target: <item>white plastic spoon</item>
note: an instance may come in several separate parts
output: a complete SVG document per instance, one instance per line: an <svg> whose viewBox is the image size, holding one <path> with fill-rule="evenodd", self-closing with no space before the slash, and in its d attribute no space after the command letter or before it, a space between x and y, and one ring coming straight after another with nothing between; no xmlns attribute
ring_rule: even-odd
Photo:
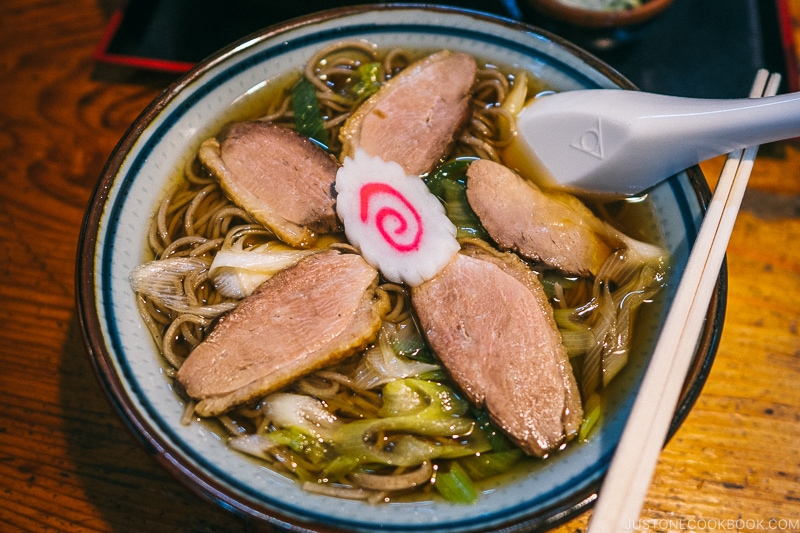
<svg viewBox="0 0 800 533"><path fill-rule="evenodd" d="M707 159L751 146L800 136L800 93L753 99L697 99L667 96L636 91L598 89L561 92L538 97L523 108L518 117L518 134L504 155L514 165L536 173L543 184L573 190L629 195L639 193L678 172Z"/></svg>

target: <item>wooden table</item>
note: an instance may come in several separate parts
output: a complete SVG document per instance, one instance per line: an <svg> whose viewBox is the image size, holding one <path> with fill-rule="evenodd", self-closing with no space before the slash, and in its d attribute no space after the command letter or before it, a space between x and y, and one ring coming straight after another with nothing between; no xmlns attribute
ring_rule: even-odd
<svg viewBox="0 0 800 533"><path fill-rule="evenodd" d="M107 156L128 125L170 79L156 74L144 74L98 66L90 57L114 6L113 2L4 0L0 5L0 334L0 531L244 531L248 524L194 495L166 474L132 438L101 391L84 350L75 310L73 279L76 247L85 207ZM800 232L800 148L788 142L763 148L730 244L728 316L717 359L702 395L680 431L664 450L639 525L643 530L718 531L800 530ZM587 514L558 529L560 533L585 530ZM704 165L709 177L718 175L720 160Z"/></svg>

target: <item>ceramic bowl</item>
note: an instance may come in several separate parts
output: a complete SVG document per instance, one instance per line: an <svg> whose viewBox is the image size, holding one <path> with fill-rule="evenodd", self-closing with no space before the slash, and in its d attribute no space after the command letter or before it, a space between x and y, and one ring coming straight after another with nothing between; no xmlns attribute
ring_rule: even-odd
<svg viewBox="0 0 800 533"><path fill-rule="evenodd" d="M129 281L131 270L147 258L145 235L158 200L170 180L202 140L216 132L228 110L265 82L300 68L313 52L332 42L357 36L384 46L458 50L536 74L557 90L592 88L635 88L621 74L558 37L525 25L472 12L440 7L388 6L384 8L347 8L321 13L269 28L217 53L164 91L139 117L112 153L86 213L78 259L77 290L79 316L90 356L102 386L125 422L168 471L201 497L254 520L295 531L408 532L458 532L544 530L585 511L593 502L628 414L649 352L664 318L664 306L649 306L651 328L640 337L639 349L647 352L615 379L622 393L607 406L604 423L586 443L567 447L535 472L520 475L483 494L473 506L442 503L395 503L376 505L309 494L292 481L264 468L231 449L203 424L181 425L182 404L164 373L156 348L140 318ZM655 223L672 255L672 280L664 296L668 302L682 271L710 193L700 170L694 167L671 178L648 193L655 210ZM726 277L721 276L672 427L676 429L698 395L711 365L722 325Z"/></svg>
<svg viewBox="0 0 800 533"><path fill-rule="evenodd" d="M578 27L600 29L605 29L629 27L639 25L649 21L661 13L671 4L673 0L644 0L639 7L627 9L611 9L603 10L578 7L575 2L571 2L567 0L525 0L533 9L552 18Z"/></svg>

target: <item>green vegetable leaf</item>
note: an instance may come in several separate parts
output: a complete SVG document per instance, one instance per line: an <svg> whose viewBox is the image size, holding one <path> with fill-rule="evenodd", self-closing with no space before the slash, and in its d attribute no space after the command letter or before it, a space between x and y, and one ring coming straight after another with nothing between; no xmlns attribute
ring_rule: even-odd
<svg viewBox="0 0 800 533"><path fill-rule="evenodd" d="M453 222L457 229L457 238L465 238L469 237L487 240L488 234L481 224L479 219L470 206L466 194L467 183L466 170L473 159L457 159L441 166L425 179L426 184L431 192L438 197L445 207L448 218Z"/></svg>
<svg viewBox="0 0 800 533"><path fill-rule="evenodd" d="M359 102L364 100L376 92L377 92L381 85L380 74L380 64L376 62L361 64L357 70L358 78L358 82L352 86L351 91L356 101Z"/></svg>
<svg viewBox="0 0 800 533"><path fill-rule="evenodd" d="M472 503L477 500L478 492L469 476L457 462L450 462L445 466L440 465L435 478L434 486L441 495L449 501L457 503Z"/></svg>
<svg viewBox="0 0 800 533"><path fill-rule="evenodd" d="M491 449L496 452L516 449L515 445L507 437L496 425L492 423L486 411L482 409L473 408L472 413L477 421L479 431L484 434L486 439L491 446Z"/></svg>
<svg viewBox="0 0 800 533"><path fill-rule="evenodd" d="M476 421L467 415L469 404L444 385L419 379L398 379L384 386L384 405L381 410L381 418L351 422L338 429L331 442L340 454L356 457L362 462L389 464L399 466L415 466L426 460L467 456L491 450L491 446L482 431L476 431ZM371 442L373 436L390 435L385 441Z"/></svg>
<svg viewBox="0 0 800 533"><path fill-rule="evenodd" d="M395 325L390 329L386 327L388 340L392 348L397 354L410 359L430 363L437 362L431 350L425 341L413 318L408 319Z"/></svg>
<svg viewBox="0 0 800 533"><path fill-rule="evenodd" d="M278 429L268 435L277 443L285 445L297 453L303 456L312 463L317 464L325 460L326 454L325 448L315 436L311 435L302 428L293 427L289 428Z"/></svg>
<svg viewBox="0 0 800 533"><path fill-rule="evenodd" d="M315 87L311 81L303 76L292 88L292 102L295 118L295 124L298 132L311 138L327 148L330 144L329 133L325 128L324 120L320 108Z"/></svg>
<svg viewBox="0 0 800 533"><path fill-rule="evenodd" d="M505 451L484 453L463 458L458 460L461 465L473 480L478 480L488 478L505 472L511 469L524 455L522 451L518 448Z"/></svg>
<svg viewBox="0 0 800 533"><path fill-rule="evenodd" d="M582 441L586 440L595 428L602 420L602 403L598 394L593 392L586 400L584 404L584 419L579 429L578 439Z"/></svg>

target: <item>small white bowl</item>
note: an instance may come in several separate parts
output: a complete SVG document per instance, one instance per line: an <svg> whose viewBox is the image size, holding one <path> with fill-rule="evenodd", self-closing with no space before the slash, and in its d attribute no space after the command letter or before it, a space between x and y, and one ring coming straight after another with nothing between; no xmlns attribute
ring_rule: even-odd
<svg viewBox="0 0 800 533"><path fill-rule="evenodd" d="M587 443L572 446L544 462L542 467L484 493L473 506L435 502L374 505L309 494L293 482L232 451L215 433L198 423L187 426L180 423L183 406L161 369L160 357L138 313L128 276L147 257L145 235L157 202L171 178L202 140L216 131L228 109L266 81L298 69L315 51L332 42L357 36L384 46L459 50L509 66L523 68L548 81L557 90L588 88L634 88L627 80L595 58L556 37L523 24L471 12L442 7L374 6L325 12L275 26L231 46L207 60L163 92L137 119L115 150L107 164L87 212L78 256L77 293L79 315L89 353L103 387L122 417L166 469L199 495L239 514L295 531L338 530L361 532L437 532L547 529L572 517L591 506L631 406L644 363L632 364L616 379L625 392L609 404L603 425ZM710 192L698 168L693 168L665 182L649 194L656 208L657 224L673 257L673 281L679 279ZM725 277L723 273L672 429L676 429L702 388L715 352L724 314ZM654 327L642 338L641 350L650 351L664 316L664 307L651 306ZM667 302L675 284L667 289Z"/></svg>

